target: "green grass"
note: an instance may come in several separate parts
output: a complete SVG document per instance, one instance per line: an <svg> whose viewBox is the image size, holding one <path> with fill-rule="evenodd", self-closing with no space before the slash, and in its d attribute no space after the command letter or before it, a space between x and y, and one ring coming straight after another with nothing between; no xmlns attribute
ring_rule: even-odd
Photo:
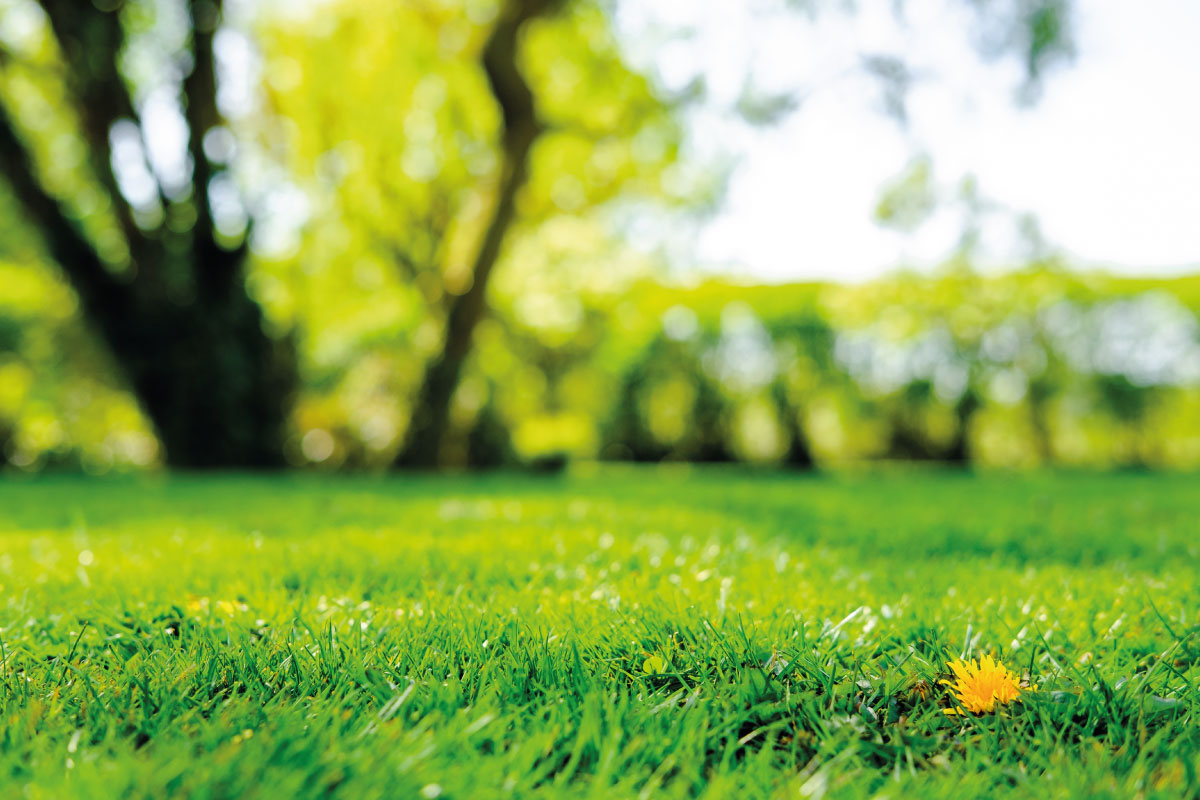
<svg viewBox="0 0 1200 800"><path fill-rule="evenodd" d="M347 478L226 476L112 481L51 478L0 484L0 797L761 797L1183 797L1200 793L1200 580L1200 477L1140 475L972 476L929 474L817 477L674 469L609 471L574 477ZM994 653L1039 688L1001 713L960 718L944 715L946 663L964 653Z"/></svg>

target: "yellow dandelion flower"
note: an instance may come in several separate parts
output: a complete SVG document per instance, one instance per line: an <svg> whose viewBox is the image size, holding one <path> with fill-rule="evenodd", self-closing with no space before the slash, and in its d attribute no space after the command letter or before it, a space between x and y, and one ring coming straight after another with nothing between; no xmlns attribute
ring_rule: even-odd
<svg viewBox="0 0 1200 800"><path fill-rule="evenodd" d="M949 667L956 677L954 681L946 680L940 681L949 687L961 708L945 709L946 714L959 714L970 712L977 714L994 711L997 704L1006 704L1018 699L1021 689L1017 676L990 656L984 655L978 660L950 662Z"/></svg>
<svg viewBox="0 0 1200 800"><path fill-rule="evenodd" d="M668 671L668 664L665 659L658 655L652 655L643 662L643 670L646 674L655 675L662 674Z"/></svg>

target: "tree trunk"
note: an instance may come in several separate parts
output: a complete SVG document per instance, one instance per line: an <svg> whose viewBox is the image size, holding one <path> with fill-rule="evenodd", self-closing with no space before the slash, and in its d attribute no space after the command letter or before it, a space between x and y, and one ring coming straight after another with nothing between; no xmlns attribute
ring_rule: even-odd
<svg viewBox="0 0 1200 800"><path fill-rule="evenodd" d="M10 456L10 450L12 446L13 434L12 426L6 421L0 418L0 471L9 464Z"/></svg>
<svg viewBox="0 0 1200 800"><path fill-rule="evenodd" d="M971 463L972 457L970 443L971 427L972 421L980 405L978 397L974 390L968 387L955 405L955 413L957 424L955 435L947 449L944 460L950 464L957 466L966 467Z"/></svg>
<svg viewBox="0 0 1200 800"><path fill-rule="evenodd" d="M285 413L293 385L294 368L286 344L273 341L262 331L260 311L238 283L226 296L206 302L198 297L184 304L165 298L151 276L169 269L165 263L139 263L137 275L126 278L113 275L59 203L40 185L5 112L0 108L0 171L6 176L32 225L43 233L48 250L75 289L88 325L102 337L160 437L168 465L195 468L233 466L261 467L282 466Z"/></svg>
<svg viewBox="0 0 1200 800"><path fill-rule="evenodd" d="M123 42L118 12L68 0L41 0L69 65L68 85L79 102L82 131L97 180L108 193L129 249L130 267L119 274L112 272L67 207L42 185L34 160L7 111L0 105L0 167L30 223L42 233L48 251L78 295L85 320L104 341L158 433L168 465L193 468L283 466L287 412L296 376L289 345L269 338L263 330L260 309L246 293L243 277L245 245L228 251L217 243L211 222L207 184L214 172L200 145L206 132L221 122L216 107L212 41L219 18L219 4L195 0L192 37L193 70L182 86L193 165L192 198L197 222L190 231L144 230L135 225L130 206L118 189L110 165L109 130L118 119L137 118L117 66Z"/></svg>
<svg viewBox="0 0 1200 800"><path fill-rule="evenodd" d="M780 419L789 442L783 461L785 465L794 469L807 471L816 468L807 434L801 421L804 409L794 406L788 395L787 389L781 379L773 384L771 391Z"/></svg>
<svg viewBox="0 0 1200 800"><path fill-rule="evenodd" d="M217 306L194 305L171 319L160 319L153 327L155 339L146 338L115 349L165 447L168 463L178 467L201 468L239 467L266 468L283 467L286 414L294 387L294 361L287 343L272 341L262 330L260 309L245 296Z"/></svg>
<svg viewBox="0 0 1200 800"><path fill-rule="evenodd" d="M1051 384L1039 377L1030 381L1027 394L1030 424L1033 436L1034 451L1037 455L1040 466L1047 466L1053 463L1055 458L1052 427L1050 417L1050 402L1053 391Z"/></svg>
<svg viewBox="0 0 1200 800"><path fill-rule="evenodd" d="M420 469L439 466L441 448L448 428L451 403L470 349L475 328L485 312L488 282L516 213L516 196L528 177L529 155L542 130L535 113L533 95L517 67L518 41L521 30L528 21L549 11L555 0L516 0L508 5L485 45L482 62L494 96L501 110L503 123L502 162L498 192L492 214L474 259L469 288L450 303L442 351L429 365L414 405L406 440L397 459L397 466Z"/></svg>

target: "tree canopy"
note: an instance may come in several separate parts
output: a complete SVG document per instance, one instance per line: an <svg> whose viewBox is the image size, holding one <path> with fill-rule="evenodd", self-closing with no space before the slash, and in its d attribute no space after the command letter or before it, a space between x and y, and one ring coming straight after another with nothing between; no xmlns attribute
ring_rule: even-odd
<svg viewBox="0 0 1200 800"><path fill-rule="evenodd" d="M3 0L0 45L0 205L4 212L0 265L0 449L20 466L61 461L89 464L439 466L585 457L786 462L800 467L881 456L1003 463L1073 462L1187 463L1190 446L1166 443L1196 404L1187 368L1142 370L1113 342L1122 330L1190 364L1196 296L1187 280L1141 285L1070 275L1047 260L1000 280L970 270L968 249L936 279L898 275L864 287L748 287L716 279L688 289L661 254L638 244L636 231L678 212L701 214L719 201L723 165L701 162L689 145L689 107L704 91L668 92L653 69L635 63L615 29L613 4L598 1L330 0L306 6L147 0L85 4ZM967 31L985 57L1017 57L1026 81L1021 98L1072 52L1070 6L1060 1L969 2L979 29ZM879 219L902 228L917 227L940 197L919 157L881 195ZM804 108L766 95L740 98L732 112L757 125ZM861 66L903 100L905 64L876 53ZM855 13L810 3L811 13Z"/></svg>

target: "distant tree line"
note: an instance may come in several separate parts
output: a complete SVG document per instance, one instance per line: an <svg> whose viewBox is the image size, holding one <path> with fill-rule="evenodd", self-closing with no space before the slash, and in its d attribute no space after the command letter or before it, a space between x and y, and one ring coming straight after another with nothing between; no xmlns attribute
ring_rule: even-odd
<svg viewBox="0 0 1200 800"><path fill-rule="evenodd" d="M479 348L467 361L447 418L447 463L458 467L547 466L579 459L762 463L805 469L874 460L917 460L955 465L1200 467L1200 280L1123 281L1044 267L986 279L959 267L936 277L896 276L855 288L813 284L747 288L713 280L691 290L642 281L610 295L592 297L565 337L529 326L511 305L502 302L481 329ZM78 318L18 317L12 305L0 304L0 426L6 459L20 466L130 466L162 460L151 425L116 376L97 363ZM386 469L403 447L404 404L385 379L403 374L409 355L384 343L363 341L298 389L298 410L288 423L286 458L291 465L359 469Z"/></svg>

